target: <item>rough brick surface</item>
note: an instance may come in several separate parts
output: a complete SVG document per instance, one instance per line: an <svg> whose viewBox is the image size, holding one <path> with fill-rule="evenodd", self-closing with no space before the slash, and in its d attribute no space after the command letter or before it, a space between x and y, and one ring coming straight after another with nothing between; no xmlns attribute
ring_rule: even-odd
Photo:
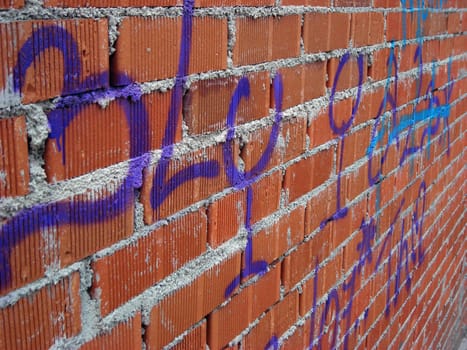
<svg viewBox="0 0 467 350"><path fill-rule="evenodd" d="M463 1L335 0L43 0L0 0L0 283L0 348L10 349L256 349L455 349L465 324L465 189L467 13Z"/></svg>

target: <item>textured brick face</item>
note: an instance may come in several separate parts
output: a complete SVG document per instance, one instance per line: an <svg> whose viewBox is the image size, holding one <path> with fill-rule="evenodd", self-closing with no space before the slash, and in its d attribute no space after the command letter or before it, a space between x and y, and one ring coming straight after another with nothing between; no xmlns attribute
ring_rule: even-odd
<svg viewBox="0 0 467 350"><path fill-rule="evenodd" d="M54 97L72 94L108 86L108 61L107 57L108 49L107 20L67 20L57 21L45 20L43 21L27 21L4 23L0 26L0 34L4 39L0 51L4 68L0 74L0 86L2 90L0 97L1 105L8 105L16 103L18 99L25 103L40 101Z"/></svg>
<svg viewBox="0 0 467 350"><path fill-rule="evenodd" d="M8 349L226 349L454 349L462 329L465 284L463 280L465 208L466 43L467 22L461 1L331 0L0 0L0 349Z"/></svg>
<svg viewBox="0 0 467 350"><path fill-rule="evenodd" d="M0 182L0 197L22 195L27 194L29 186L29 172L28 151L26 125L24 117L8 118L0 120L0 128L2 136L0 142L0 156L1 162L0 171L2 175L2 179Z"/></svg>

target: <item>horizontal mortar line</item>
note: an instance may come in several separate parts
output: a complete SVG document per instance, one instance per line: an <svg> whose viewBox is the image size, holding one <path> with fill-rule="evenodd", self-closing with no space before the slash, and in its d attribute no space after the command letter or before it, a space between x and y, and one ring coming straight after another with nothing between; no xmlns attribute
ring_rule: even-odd
<svg viewBox="0 0 467 350"><path fill-rule="evenodd" d="M178 17L182 15L183 8L181 5L166 7L157 6L151 7L90 7L86 8L76 7L44 7L40 5L28 5L21 9L11 9L0 12L0 22L9 22L13 20L46 19L69 19L69 17L80 18L126 17L130 16L149 17L157 17L161 16L170 17ZM417 14L424 13L455 13L467 11L463 7L439 8L416 8L412 9L392 8L375 8L370 6L364 7L334 7L312 6L281 6L238 6L234 7L230 6L216 7L197 7L193 9L193 15L197 17L209 15L224 18L231 15L232 11L236 16L256 17L255 18L266 16L282 16L292 14L319 13L328 13L332 12L345 13L373 12L384 13L400 12L409 14L413 13Z"/></svg>
<svg viewBox="0 0 467 350"><path fill-rule="evenodd" d="M0 309L2 309L15 304L22 298L24 298L39 291L45 287L51 284L57 284L60 280L71 276L72 273L79 271L83 268L84 264L83 259L68 266L55 271L28 284L11 291L4 295L0 297Z"/></svg>
<svg viewBox="0 0 467 350"><path fill-rule="evenodd" d="M283 169L301 159L317 153L323 149L326 149L333 146L331 142L329 145L323 145L323 147L318 148L314 149L310 152L303 154L299 160L295 159L288 162L289 163L279 165L279 167L271 169L265 176L273 172L278 169ZM75 186L81 186L87 187L83 185L88 185L88 182L93 183L96 181L90 181L89 174L85 174L82 178L76 178L71 180L67 185ZM102 171L102 177L106 178L110 173L115 174L115 169L113 165L109 168L104 168L110 170L109 174L108 174L100 169L99 175ZM365 162L365 158L362 158L358 163L362 166ZM59 187L63 193L66 191L67 186L63 187ZM3 202L7 204L11 204L15 201L10 201L4 200ZM122 176L127 173L125 168L121 172ZM52 184L51 188L52 190L58 186ZM70 195L77 194L72 192L68 194ZM350 171L345 171L346 174L352 172ZM229 193L232 192L228 190L224 193ZM304 203L297 203L297 205L306 204ZM91 179L95 180L95 178L91 177ZM223 195L219 196L215 198L219 198ZM318 189L317 192L321 190L322 189ZM65 197L64 199L69 197Z"/></svg>

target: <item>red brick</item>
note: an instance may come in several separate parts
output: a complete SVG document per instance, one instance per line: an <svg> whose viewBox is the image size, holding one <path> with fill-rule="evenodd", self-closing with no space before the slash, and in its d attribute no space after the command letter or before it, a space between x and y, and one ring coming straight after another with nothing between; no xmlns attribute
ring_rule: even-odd
<svg viewBox="0 0 467 350"><path fill-rule="evenodd" d="M281 128L281 135L283 142L279 139L278 142L279 144L275 147L279 147L282 156L281 163L289 161L299 156L305 152L306 148L306 126L307 122L306 118L300 118L296 118L290 119L282 123Z"/></svg>
<svg viewBox="0 0 467 350"><path fill-rule="evenodd" d="M343 49L347 48L349 43L350 37L350 13L345 13L331 12L330 15L330 20L329 43L329 50Z"/></svg>
<svg viewBox="0 0 467 350"><path fill-rule="evenodd" d="M330 5L330 0L282 0L281 3L282 6L294 5L299 6L318 6L329 7Z"/></svg>
<svg viewBox="0 0 467 350"><path fill-rule="evenodd" d="M447 15L443 13L438 13L430 12L427 17L423 24L423 34L427 36L431 36L443 34L447 31Z"/></svg>
<svg viewBox="0 0 467 350"><path fill-rule="evenodd" d="M195 0L195 7L210 7L231 6L269 6L274 5L274 0Z"/></svg>
<svg viewBox="0 0 467 350"><path fill-rule="evenodd" d="M370 127L365 127L353 133L345 136L344 143L344 150L342 162L342 170L350 166L357 161L365 157L366 153L366 148L370 141ZM342 144L340 141L339 145L338 154L340 155Z"/></svg>
<svg viewBox="0 0 467 350"><path fill-rule="evenodd" d="M272 312L274 316L273 319L274 321L273 326L274 333L278 338L289 329L298 319L299 295L297 291L295 291L288 294L277 304L273 306Z"/></svg>
<svg viewBox="0 0 467 350"><path fill-rule="evenodd" d="M286 350L291 350L308 348L310 327L310 322L305 322L305 324L297 327L292 335L285 339L283 345L282 343L282 348Z"/></svg>
<svg viewBox="0 0 467 350"><path fill-rule="evenodd" d="M239 276L241 271L241 253L237 252L223 260L222 262L214 266L205 273L204 286L204 296L203 307L206 314L213 310L218 306L225 301L227 288L233 280ZM231 293L235 292L235 289L231 291Z"/></svg>
<svg viewBox="0 0 467 350"><path fill-rule="evenodd" d="M157 282L175 271L189 261L202 254L206 250L207 219L203 211L188 214L178 219L142 238L133 244L95 261L92 265L95 272L95 279L93 283L93 288L100 297L101 313L106 315L122 304L139 294Z"/></svg>
<svg viewBox="0 0 467 350"><path fill-rule="evenodd" d="M347 182L345 186L347 192L345 196L349 202L353 200L362 193L369 187L368 178L368 165L366 164L357 169L357 170L349 174L350 175L346 178Z"/></svg>
<svg viewBox="0 0 467 350"><path fill-rule="evenodd" d="M346 100L334 101L333 104L333 109L332 118L335 128L342 129L345 124L350 120L352 115L353 101L350 99L344 99ZM331 123L331 115L329 115L329 123ZM350 124L349 128L352 126Z"/></svg>
<svg viewBox="0 0 467 350"><path fill-rule="evenodd" d="M335 0L334 2L334 6L337 7L359 7L370 6L371 1L369 0Z"/></svg>
<svg viewBox="0 0 467 350"><path fill-rule="evenodd" d="M108 35L107 20L75 19L71 20L59 20L27 21L4 23L0 24L0 35L3 39L0 48L0 56L5 65L0 74L0 103L6 106L19 103L18 98L24 103L36 102L58 96L62 96L108 86L108 80L104 74L108 69ZM73 44L77 45L77 52L80 56L68 58L71 72L65 78L65 61L59 54L59 50L54 48L41 50L51 37L63 38L63 42L58 41L55 46L63 46L64 52L72 52ZM13 77L14 67L19 64L19 70L26 69L24 61L17 61L20 57L24 59L31 58L35 59L25 73L24 77ZM32 42L31 50L20 52L21 48L26 44L28 39L33 37L34 30L38 33ZM15 78L21 83L20 91L14 92L14 82ZM65 40L63 31L68 33L74 42ZM81 73L76 75L78 64L81 64Z"/></svg>
<svg viewBox="0 0 467 350"><path fill-rule="evenodd" d="M268 227L260 231L253 236L253 261L262 260L268 262L269 264L276 260L288 250L302 241L304 233L304 207L297 207L296 209L280 218L279 221Z"/></svg>
<svg viewBox="0 0 467 350"><path fill-rule="evenodd" d="M272 56L272 45L273 21L272 17L264 17L255 19L251 18L238 18L236 21L236 40L233 52L233 61L234 65L239 66L264 62L269 61Z"/></svg>
<svg viewBox="0 0 467 350"><path fill-rule="evenodd" d="M208 241L211 247L214 248L236 236L240 228L244 223L246 199L245 198L245 191L238 191L229 194L222 198L210 204L208 208Z"/></svg>
<svg viewBox="0 0 467 350"><path fill-rule="evenodd" d="M50 283L35 292L31 292L26 296L8 306L3 307L0 311L0 347L4 349L42 349L51 347L57 338L75 336L81 331L81 303L79 294L80 284L80 275L75 272L69 276L61 279L54 284Z"/></svg>
<svg viewBox="0 0 467 350"><path fill-rule="evenodd" d="M248 287L252 289L251 302L250 306L251 310L251 321L257 318L265 311L271 306L279 300L280 296L281 272L280 264L273 267L255 283L250 287Z"/></svg>
<svg viewBox="0 0 467 350"><path fill-rule="evenodd" d="M0 119L0 197L24 195L28 193L29 189L29 172L28 149L26 123L24 116L10 118Z"/></svg>
<svg viewBox="0 0 467 350"><path fill-rule="evenodd" d="M245 165L245 171L252 171L264 155L271 141L271 137L273 126L267 126L269 127L264 127L249 134L248 139L245 137L243 146L240 155ZM279 165L282 159L282 151L280 141L277 140L274 148L268 159L267 164L263 170L259 169L253 175L257 176Z"/></svg>
<svg viewBox="0 0 467 350"><path fill-rule="evenodd" d="M152 166L145 168L143 176L143 185L141 195L141 199L144 206L144 218L146 223L152 223L160 219L168 216L196 202L222 190L228 186L227 176L222 168L223 162L223 144L217 144L217 145L191 152L180 157L170 159L165 181L170 181L174 176L187 168L196 164L205 164L199 172L209 173L209 177L196 177L194 174L190 180L182 184L172 191L162 202L160 206L153 209L151 206L151 193L153 185L153 179L157 166ZM205 161L213 162L217 162L220 169L218 175L214 176L212 166ZM234 151L234 158L238 153ZM162 185L167 187L167 182ZM232 147L238 147L238 144Z"/></svg>
<svg viewBox="0 0 467 350"><path fill-rule="evenodd" d="M319 61L293 67L280 68L278 71L281 75L283 80L283 109L286 109L308 101L325 95L326 81L326 62L322 61ZM274 106L274 101L272 101L272 105Z"/></svg>
<svg viewBox="0 0 467 350"><path fill-rule="evenodd" d="M272 305L279 299L280 275L280 268L277 267L268 272L255 283L245 288L232 298L228 304L210 314L208 320L208 343L211 349L223 348L227 344L263 312ZM229 323L229 327L224 326Z"/></svg>
<svg viewBox="0 0 467 350"><path fill-rule="evenodd" d="M251 223L255 223L273 213L279 208L282 183L282 171L275 171L252 185L253 194L251 216Z"/></svg>
<svg viewBox="0 0 467 350"><path fill-rule="evenodd" d="M130 192L121 182L110 180L105 188L98 188L74 195L60 202L37 206L29 210L25 210L20 214L10 219L3 224L8 228L3 232L8 236L10 230L21 237L17 244L11 247L9 259L11 271L11 277L8 285L2 293L21 286L43 276L48 266L58 264L63 267L75 262L131 234L134 228L134 218L133 214L134 194L132 188ZM104 216L109 215L106 220L99 222L92 222L92 215L91 210L101 210ZM90 198L108 199L91 205ZM49 217L50 222L39 226L37 222L43 222L44 217ZM113 202L109 203L109 193L116 193L113 197ZM65 222L73 222L77 224L65 224ZM51 241L56 243L51 245Z"/></svg>
<svg viewBox="0 0 467 350"><path fill-rule="evenodd" d="M204 276L203 274L188 285L177 290L165 298L152 309L150 313L150 322L146 330L146 342L148 349L160 349L166 345L192 325L200 320L204 317L205 311L203 308L203 296Z"/></svg>
<svg viewBox="0 0 467 350"><path fill-rule="evenodd" d="M449 13L447 16L447 29L449 34L459 33L461 30L462 17L460 13Z"/></svg>
<svg viewBox="0 0 467 350"><path fill-rule="evenodd" d="M282 109L287 109L303 103L304 95L304 74L303 65L298 65L300 66L280 68L278 71L282 78L283 86L283 90ZM274 106L275 106L275 103L270 103Z"/></svg>
<svg viewBox="0 0 467 350"><path fill-rule="evenodd" d="M366 58L363 58L363 68L361 72L358 66L358 57L350 56L347 62L343 66L339 76L337 82L335 80L339 63L342 59L335 58L331 58L328 62L328 87L333 89L335 82L336 91L339 91L359 86L360 73L363 84L366 80Z"/></svg>
<svg viewBox="0 0 467 350"><path fill-rule="evenodd" d="M389 12L386 16L386 41L397 41L402 39L403 37L403 31L402 33L403 24L402 13L400 12ZM410 18L410 15L405 18Z"/></svg>
<svg viewBox="0 0 467 350"><path fill-rule="evenodd" d="M208 342L209 348L215 349L219 349L226 345L237 335L248 326L251 318L251 308L249 307L251 304L251 288L248 288L241 291L238 295L234 296L228 304L210 314L208 318ZM228 324L228 327L224 326Z"/></svg>
<svg viewBox="0 0 467 350"><path fill-rule="evenodd" d="M290 16L276 17L272 18L272 29L273 33L272 46L272 52L271 59L274 60L293 57L298 57L300 54L301 22L301 16L297 15L288 15Z"/></svg>
<svg viewBox="0 0 467 350"><path fill-rule="evenodd" d="M203 321L200 325L193 329L186 335L184 337L181 342L177 343L172 349L177 350L206 350L206 334L207 330L206 321Z"/></svg>
<svg viewBox="0 0 467 350"><path fill-rule="evenodd" d="M314 148L330 141L335 137L330 127L329 122L329 118L328 107L319 111L317 116L312 119L310 124L308 128L308 135L310 139L310 148Z"/></svg>
<svg viewBox="0 0 467 350"><path fill-rule="evenodd" d="M376 7L381 8L381 7L388 8L400 7L400 0L374 0L374 5L372 6ZM409 2L406 3L409 4Z"/></svg>
<svg viewBox="0 0 467 350"><path fill-rule="evenodd" d="M273 334L273 316L272 312L268 312L249 332L249 333L244 336L242 340L242 348L249 349L261 349L265 348Z"/></svg>
<svg viewBox="0 0 467 350"><path fill-rule="evenodd" d="M326 61L315 61L317 62L308 63L303 65L304 73L305 75L303 91L304 97L304 101L306 102L312 99L324 96L325 95L327 78L326 73L327 66Z"/></svg>
<svg viewBox="0 0 467 350"><path fill-rule="evenodd" d="M233 93L241 77L232 77L213 80L204 80L196 82L192 84L184 102L185 119L190 133L195 134L217 131L226 127L226 120ZM259 72L246 75L248 79L250 88L250 93L249 98L245 98L240 101L235 120L235 124L238 125L265 117L269 114L270 96L269 72Z"/></svg>
<svg viewBox="0 0 467 350"><path fill-rule="evenodd" d="M386 48L373 52L372 63L369 70L369 74L375 81L384 80L388 78L389 71L388 70L389 66L390 49ZM391 77L395 75L395 70L393 64L391 67ZM394 53L397 55L397 52Z"/></svg>
<svg viewBox="0 0 467 350"><path fill-rule="evenodd" d="M116 51L112 57L112 70L113 82L118 85L129 83L122 79L120 75L124 74L137 81L141 82L167 78L175 76L178 64L181 32L181 18L152 18L128 17L123 20L119 28L120 34L116 44ZM193 34L191 42L191 49L188 73L195 73L213 70L225 69L227 62L227 21L223 19L218 19L207 17L194 17L193 22ZM208 43L205 39L208 35L211 38ZM152 35L155 31L159 35Z"/></svg>
<svg viewBox="0 0 467 350"><path fill-rule="evenodd" d="M368 44L371 45L382 43L384 39L384 17L383 13L379 12L372 12L370 13L369 34L369 40Z"/></svg>
<svg viewBox="0 0 467 350"><path fill-rule="evenodd" d="M312 240L310 240L300 245L300 246L284 259L282 269L282 280L284 287L288 290L292 289L295 285L301 281L307 274L311 272L314 266L314 261L311 250Z"/></svg>
<svg viewBox="0 0 467 350"><path fill-rule="evenodd" d="M357 47L366 46L369 44L370 26L370 12L360 12L356 13L351 13L351 38L353 45L353 47Z"/></svg>
<svg viewBox="0 0 467 350"><path fill-rule="evenodd" d="M313 173L313 157L307 157L309 158L302 159L288 167L285 174L284 181L284 189L288 192L289 202L292 202L308 192L313 188L313 183L312 179Z"/></svg>
<svg viewBox="0 0 467 350"><path fill-rule="evenodd" d="M136 315L125 321L118 324L109 331L98 335L97 337L86 343L79 349L83 350L96 350L120 348L129 349L138 349L142 347L141 326L142 328L141 314L137 313Z"/></svg>
<svg viewBox="0 0 467 350"><path fill-rule="evenodd" d="M129 133L129 121L121 104L122 100L118 100L110 103L105 109L96 104L85 104L55 109L53 122L60 128L62 124L66 125L69 121L70 116L76 115L59 140L52 138L47 139L45 155L46 163L45 167L49 182L54 182L84 174L102 167L108 166L129 158L130 152L130 143L137 141L131 139ZM160 117L161 114L167 116L170 100L170 94L155 93L143 96L140 103L129 102L126 106L131 116L140 114L141 103L146 108L149 129L141 130L143 134L133 135L149 141L144 151L161 147L165 120ZM181 122L179 118L175 140L178 141L181 137Z"/></svg>
<svg viewBox="0 0 467 350"><path fill-rule="evenodd" d="M307 13L304 18L303 33L303 37L305 52L310 53L325 52L330 50L329 36L330 24L330 13Z"/></svg>
<svg viewBox="0 0 467 350"><path fill-rule="evenodd" d="M368 121L372 119L371 112L373 97L374 92L363 92L362 90L361 98L355 117L353 124L355 126Z"/></svg>
<svg viewBox="0 0 467 350"><path fill-rule="evenodd" d="M331 291L334 287L334 286L341 276L341 267L342 265L340 256L336 256L333 260L328 261L322 268L320 271L320 275L322 277L320 285L321 291L321 296Z"/></svg>
<svg viewBox="0 0 467 350"><path fill-rule="evenodd" d="M0 7L1 9L14 8L20 8L24 6L24 0L0 0Z"/></svg>
<svg viewBox="0 0 467 350"><path fill-rule="evenodd" d="M295 200L325 182L329 177L332 171L333 155L333 150L332 148L324 150L308 158L300 160L300 161L291 165L286 171L284 184L284 188L289 191L289 201L291 202Z"/></svg>

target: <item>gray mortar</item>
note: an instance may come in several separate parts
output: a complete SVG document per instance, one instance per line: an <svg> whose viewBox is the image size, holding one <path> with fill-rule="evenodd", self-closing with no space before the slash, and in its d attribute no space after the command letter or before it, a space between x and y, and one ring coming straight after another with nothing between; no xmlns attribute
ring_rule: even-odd
<svg viewBox="0 0 467 350"><path fill-rule="evenodd" d="M152 307L169 294L190 283L195 278L232 254L245 249L247 233L242 227L237 236L214 250L209 248L206 252L163 280L102 318L99 311L99 292L92 296L88 292L93 277L89 262L124 248L161 226L234 191L229 188L152 225L144 225L142 204L138 201L135 208L135 232L133 236L104 249L85 260L62 269L53 266L47 276L0 298L0 307L14 304L20 299L76 271L81 273L82 331L77 337L58 340L53 349L73 349L130 317L142 309L144 325L149 324L149 313ZM47 122L44 111L51 108L49 101L28 106L17 105L1 109L3 116L18 115L27 112L28 134L31 140L31 194L20 198L0 199L0 218L9 218L20 210L41 203L55 202L89 190L97 190L107 186L109 177L122 179L126 176L129 162L124 162L72 179L55 184L46 184L42 156L44 143L48 133ZM184 88L189 88L192 83L201 80L238 76L253 72L268 71L341 56L350 50L338 50L331 53L305 54L302 41L300 57L248 66L233 67L232 52L235 41L235 17L239 16L256 18L294 14L302 15L309 12L329 12L335 9L294 6L278 8L280 1L276 0L276 7L259 8L241 7L196 9L193 14L198 17L209 16L228 19L229 38L228 43L228 69L224 71L214 71L190 75ZM160 8L109 8L45 9L41 0L28 0L25 9L0 11L0 22L9 22L17 20L71 18L109 18L109 54L113 53L118 34L118 27L124 17L130 16L149 17L177 17L182 15L182 7ZM336 180L336 168L330 180L313 191L286 206L287 195L281 194L281 208L276 212L253 225L253 234L274 224L282 216L299 206L305 206L310 198ZM202 149L225 141L226 130L205 135L188 136L185 129L183 141L174 147L174 160L195 149ZM285 121L298 116L307 119L308 124L317 112L329 104L329 90L325 96L283 112ZM272 125L271 115L259 120L237 127L236 135L239 139L250 138L255 130ZM260 179L279 169L283 171L291 164L330 147L336 147L337 141L333 140L310 152L308 142L306 152L299 157L264 173ZM143 94L158 91L164 92L173 88L175 79L140 83ZM353 54L361 53L369 55L376 50L390 47L389 42L364 48L350 49ZM311 315L311 310L293 326L280 340L286 339L296 327L306 323ZM368 92L386 84L386 80L362 85L362 92ZM336 94L336 100L356 95L357 88ZM370 8L340 8L338 12L366 12ZM161 151L152 151L151 156L151 165L156 165ZM363 158L343 171L348 173L364 163ZM417 77L418 73L415 68L411 72L400 74L400 77ZM458 35L444 34L431 38L442 39ZM260 320L256 320L242 333L246 333ZM314 277L312 270L301 283ZM349 272L336 283L341 286ZM316 231L307 236L305 242L313 238ZM455 60L464 59L466 54L455 56ZM367 195L366 191L348 205ZM424 71L432 69L429 63L424 65ZM285 254L282 259L298 248L294 247ZM326 295L320 299L319 304L325 303ZM320 263L325 264L335 253ZM452 8L452 12L467 11ZM178 337L171 344L175 344L182 338ZM408 39L407 44L417 42ZM358 131L358 126L350 131ZM255 278L247 284L255 283ZM354 231L352 237L359 233ZM296 288L302 288L300 283Z"/></svg>
<svg viewBox="0 0 467 350"><path fill-rule="evenodd" d="M28 1L25 7L20 9L11 9L0 12L0 22L8 22L20 20L42 19L91 18L97 19L102 18L134 16L143 17L177 17L182 15L182 6L164 7L144 7L134 8L130 7L98 8L93 7L71 8L45 8L41 1ZM399 9L377 9L370 7L335 8L321 7L293 6L279 7L275 6L271 7L251 7L240 6L236 7L194 8L193 16L202 17L208 16L218 18L227 18L231 15L238 17L243 17L258 18L268 16L282 16L294 14L303 14L313 12L319 12L323 13L336 12L356 13L361 12L395 12ZM445 13L458 12L463 12L467 9L453 8L440 10L436 9L428 9L428 12L441 12Z"/></svg>

